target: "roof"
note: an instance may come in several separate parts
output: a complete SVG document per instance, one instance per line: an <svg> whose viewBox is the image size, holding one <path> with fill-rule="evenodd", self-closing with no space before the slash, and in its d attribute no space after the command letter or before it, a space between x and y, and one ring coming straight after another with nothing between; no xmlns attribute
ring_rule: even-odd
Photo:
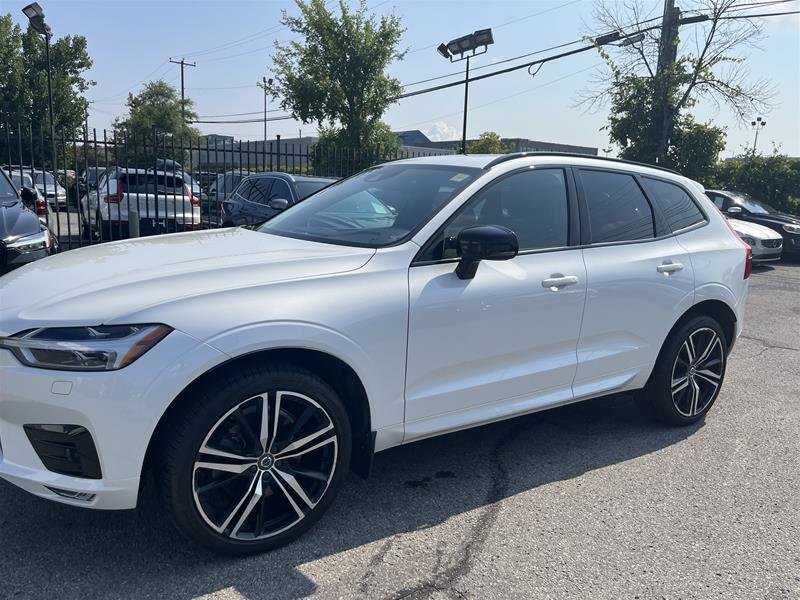
<svg viewBox="0 0 800 600"><path fill-rule="evenodd" d="M296 175L280 172L263 172L261 173L253 173L249 174L249 178L258 178L269 177L282 179L288 181L296 182L311 181L319 181L332 182L337 181L337 178L331 177L314 176L306 175Z"/></svg>

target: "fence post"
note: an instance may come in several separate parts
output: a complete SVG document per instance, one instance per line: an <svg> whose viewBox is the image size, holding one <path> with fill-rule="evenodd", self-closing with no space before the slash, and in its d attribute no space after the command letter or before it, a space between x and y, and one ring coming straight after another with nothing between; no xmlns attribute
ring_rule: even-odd
<svg viewBox="0 0 800 600"><path fill-rule="evenodd" d="M129 229L129 238L136 238L140 237L139 219L139 215L138 208L130 207L128 211Z"/></svg>

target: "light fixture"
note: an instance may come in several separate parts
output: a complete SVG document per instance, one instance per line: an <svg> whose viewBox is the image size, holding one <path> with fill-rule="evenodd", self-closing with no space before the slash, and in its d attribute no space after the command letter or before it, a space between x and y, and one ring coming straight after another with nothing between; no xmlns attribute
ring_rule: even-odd
<svg viewBox="0 0 800 600"><path fill-rule="evenodd" d="M30 19L37 17L44 17L43 11L41 7L38 3L34 2L24 7L21 11Z"/></svg>
<svg viewBox="0 0 800 600"><path fill-rule="evenodd" d="M443 57L447 59L451 59L451 55L449 51L446 44L442 43L437 48L437 52Z"/></svg>

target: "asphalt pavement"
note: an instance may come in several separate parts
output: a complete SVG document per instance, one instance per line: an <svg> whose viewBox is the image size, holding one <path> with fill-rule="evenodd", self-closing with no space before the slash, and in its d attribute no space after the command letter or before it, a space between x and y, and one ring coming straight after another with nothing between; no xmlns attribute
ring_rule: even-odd
<svg viewBox="0 0 800 600"><path fill-rule="evenodd" d="M216 599L317 598L800 598L800 264L782 263L757 270L752 277L744 332L731 357L722 394L704 422L688 428L672 429L653 424L640 415L627 395L604 398L425 441L377 454L371 479L351 476L331 510L305 537L278 551L244 559L222 558L190 546L173 529L151 493L136 512L95 512L48 503L0 481L0 598L212 598Z"/></svg>

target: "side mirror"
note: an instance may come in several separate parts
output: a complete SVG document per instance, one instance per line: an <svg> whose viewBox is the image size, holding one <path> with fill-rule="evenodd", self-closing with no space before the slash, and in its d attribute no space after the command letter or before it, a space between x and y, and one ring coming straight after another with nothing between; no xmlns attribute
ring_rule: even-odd
<svg viewBox="0 0 800 600"><path fill-rule="evenodd" d="M726 211L727 214L732 215L737 215L742 213L743 211L741 207L737 206L730 206Z"/></svg>
<svg viewBox="0 0 800 600"><path fill-rule="evenodd" d="M23 202L27 205L31 206L35 206L38 196L35 190L26 186L21 189L20 195Z"/></svg>
<svg viewBox="0 0 800 600"><path fill-rule="evenodd" d="M289 205L289 201L284 198L273 198L268 202L268 206L274 210L281 211L286 209Z"/></svg>
<svg viewBox="0 0 800 600"><path fill-rule="evenodd" d="M464 229L457 235L457 251L461 259L456 268L455 272L459 279L470 279L474 277L480 260L508 260L514 258L519 250L518 238L514 232L506 227L495 225L487 225L485 226L475 226Z"/></svg>

